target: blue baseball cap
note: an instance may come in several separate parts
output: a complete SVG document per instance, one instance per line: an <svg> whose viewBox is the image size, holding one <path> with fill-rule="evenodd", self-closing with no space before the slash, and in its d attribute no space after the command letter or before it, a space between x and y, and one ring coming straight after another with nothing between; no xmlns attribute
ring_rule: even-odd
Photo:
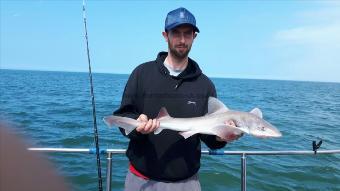
<svg viewBox="0 0 340 191"><path fill-rule="evenodd" d="M167 15L165 22L165 30L167 31L171 30L180 25L184 24L188 24L193 26L195 32L199 32L199 30L196 25L196 20L193 14L186 9L182 7L179 8L169 12Z"/></svg>

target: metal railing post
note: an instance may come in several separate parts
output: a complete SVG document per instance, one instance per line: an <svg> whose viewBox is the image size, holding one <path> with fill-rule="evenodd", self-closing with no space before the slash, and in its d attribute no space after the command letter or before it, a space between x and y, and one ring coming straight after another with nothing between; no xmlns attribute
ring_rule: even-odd
<svg viewBox="0 0 340 191"><path fill-rule="evenodd" d="M111 183L112 177L111 179L112 175L112 154L111 152L107 152L107 164L106 179L106 191L111 191Z"/></svg>
<svg viewBox="0 0 340 191"><path fill-rule="evenodd" d="M335 150L318 150L317 152L313 151L305 150L297 150L275 151L220 151L202 150L201 152L202 154L217 155L241 155L241 190L246 191L246 159L247 155L281 155L279 156L286 155L314 155L319 154L317 155L324 154L340 154L340 148ZM96 153L94 148L27 148L31 151L48 152L54 152L75 153L85 153L94 154ZM105 149L107 156L107 164L106 191L111 191L112 167L112 154L122 154L126 153L126 149ZM106 153L104 152L100 152L101 154Z"/></svg>
<svg viewBox="0 0 340 191"><path fill-rule="evenodd" d="M242 191L246 191L246 154L244 153L242 153L241 160L241 189Z"/></svg>

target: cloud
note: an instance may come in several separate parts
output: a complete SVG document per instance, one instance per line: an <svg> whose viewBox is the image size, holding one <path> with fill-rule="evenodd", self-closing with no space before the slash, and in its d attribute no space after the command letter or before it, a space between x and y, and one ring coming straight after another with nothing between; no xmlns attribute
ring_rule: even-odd
<svg viewBox="0 0 340 191"><path fill-rule="evenodd" d="M328 4L321 4L312 10L302 11L296 13L293 21L291 21L295 26L280 29L274 32L272 38L271 47L276 54L274 60L281 63L281 67L286 69L286 74L291 74L297 78L309 80L322 81L333 81L340 82L340 78L338 72L340 69L340 17L340 4L326 3Z"/></svg>
<svg viewBox="0 0 340 191"><path fill-rule="evenodd" d="M275 41L284 44L290 44L313 45L327 45L340 46L340 3L334 3L329 2L320 4L322 8L307 11L303 11L296 13L296 21L300 25L290 28L286 29L282 29L276 32L274 36Z"/></svg>
<svg viewBox="0 0 340 191"><path fill-rule="evenodd" d="M318 22L325 23L337 21L338 22L340 21L336 20L340 18L340 0L339 3L325 3L321 4L320 8L312 10L302 11L298 13L297 12L297 17L303 22L307 22L309 21L313 23Z"/></svg>
<svg viewBox="0 0 340 191"><path fill-rule="evenodd" d="M340 23L335 23L337 24L329 24L314 26L307 26L295 27L295 28L278 31L275 35L274 38L282 43L288 43L306 45L329 45L340 46Z"/></svg>

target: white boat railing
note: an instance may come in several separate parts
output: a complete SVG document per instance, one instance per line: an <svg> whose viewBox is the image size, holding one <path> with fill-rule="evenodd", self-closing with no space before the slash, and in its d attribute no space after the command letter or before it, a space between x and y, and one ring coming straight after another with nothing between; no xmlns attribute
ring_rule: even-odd
<svg viewBox="0 0 340 191"><path fill-rule="evenodd" d="M211 155L241 155L241 190L246 191L246 161L247 155L303 155L336 154L340 154L340 149L336 150L310 150L312 151L304 150L298 150L276 151L234 151L212 150L202 150L201 153ZM111 191L112 164L112 154L125 154L126 150L124 149L99 149L100 154L107 154L107 160L106 183L106 191ZM28 150L33 151L46 152L81 153L96 154L96 148L28 148Z"/></svg>

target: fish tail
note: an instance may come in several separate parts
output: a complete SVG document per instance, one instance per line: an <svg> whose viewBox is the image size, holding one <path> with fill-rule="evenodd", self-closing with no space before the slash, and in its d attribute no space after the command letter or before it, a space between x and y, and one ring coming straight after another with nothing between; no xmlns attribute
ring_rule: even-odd
<svg viewBox="0 0 340 191"><path fill-rule="evenodd" d="M103 118L104 123L109 127L113 127L114 126L123 128L125 130L125 134L127 135L131 132L138 126L140 122L137 121L137 120L125 117L115 116L111 115Z"/></svg>

